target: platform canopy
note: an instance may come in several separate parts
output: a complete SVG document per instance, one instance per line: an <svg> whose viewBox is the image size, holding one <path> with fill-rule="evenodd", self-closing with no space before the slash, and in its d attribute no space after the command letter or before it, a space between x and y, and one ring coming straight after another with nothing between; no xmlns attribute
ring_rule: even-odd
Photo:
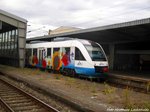
<svg viewBox="0 0 150 112"><path fill-rule="evenodd" d="M140 41L145 41L150 40L150 18L146 18L146 19L137 20L128 22L121 23L104 26L92 28L79 30L70 32L63 33L52 35L48 35L37 37L32 38L28 38L27 41L28 42L36 40L49 41L54 38L57 37L70 37L75 38L86 39L100 42L101 43L115 43L113 44L120 43L124 43Z"/></svg>

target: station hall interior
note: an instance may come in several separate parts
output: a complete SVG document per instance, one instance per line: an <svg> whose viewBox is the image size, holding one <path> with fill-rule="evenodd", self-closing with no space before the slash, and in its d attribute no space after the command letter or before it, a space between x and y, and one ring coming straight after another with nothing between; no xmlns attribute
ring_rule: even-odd
<svg viewBox="0 0 150 112"><path fill-rule="evenodd" d="M23 68L25 65L25 44L30 42L33 41L50 41L54 38L59 37L67 37L92 40L101 44L107 56L109 63L109 69L112 71L132 72L137 72L150 73L150 44L149 46L150 40L150 18L147 18L139 20L132 21L121 23L109 25L105 26L79 30L57 34L50 35L46 35L32 38L26 38L27 26L27 20L24 19L15 15L9 13L2 10L0 10L0 64L8 65Z"/></svg>

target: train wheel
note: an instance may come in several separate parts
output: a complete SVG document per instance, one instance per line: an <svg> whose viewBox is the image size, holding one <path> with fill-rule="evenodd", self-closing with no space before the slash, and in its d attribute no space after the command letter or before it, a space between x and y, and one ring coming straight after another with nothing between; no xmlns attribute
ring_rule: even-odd
<svg viewBox="0 0 150 112"><path fill-rule="evenodd" d="M73 77L77 77L77 75L74 69L73 70L72 68L71 73Z"/></svg>
<svg viewBox="0 0 150 112"><path fill-rule="evenodd" d="M62 71L63 76L64 75L67 75L67 70L64 68Z"/></svg>
<svg viewBox="0 0 150 112"><path fill-rule="evenodd" d="M93 82L93 78L89 78L91 82Z"/></svg>
<svg viewBox="0 0 150 112"><path fill-rule="evenodd" d="M72 68L71 71L71 76L75 77L75 72Z"/></svg>

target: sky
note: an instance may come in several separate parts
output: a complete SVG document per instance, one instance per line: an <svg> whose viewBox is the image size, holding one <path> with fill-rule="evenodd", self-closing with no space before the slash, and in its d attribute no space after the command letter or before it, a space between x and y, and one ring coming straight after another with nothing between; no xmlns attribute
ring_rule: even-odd
<svg viewBox="0 0 150 112"><path fill-rule="evenodd" d="M53 30L61 26L65 26L82 28L84 29L102 26L119 23L124 22L141 19L146 18L150 18L150 0L1 0L0 5L0 9L1 9L8 12L23 18L27 20L28 21L27 26L27 38L46 35L48 34L48 30Z"/></svg>

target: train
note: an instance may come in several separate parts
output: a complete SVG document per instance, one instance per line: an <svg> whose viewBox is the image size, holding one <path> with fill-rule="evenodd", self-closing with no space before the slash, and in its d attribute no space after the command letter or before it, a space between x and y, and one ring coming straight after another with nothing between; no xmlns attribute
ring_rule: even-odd
<svg viewBox="0 0 150 112"><path fill-rule="evenodd" d="M60 37L62 38L56 38L49 42L42 41L36 42L27 43L26 46L26 56L25 60L26 66L35 67L50 70L54 71L58 71L63 74L66 75L78 76L92 78L106 78L109 70L108 61L105 53L103 49L99 43L92 41L83 39L69 38L64 38Z"/></svg>

